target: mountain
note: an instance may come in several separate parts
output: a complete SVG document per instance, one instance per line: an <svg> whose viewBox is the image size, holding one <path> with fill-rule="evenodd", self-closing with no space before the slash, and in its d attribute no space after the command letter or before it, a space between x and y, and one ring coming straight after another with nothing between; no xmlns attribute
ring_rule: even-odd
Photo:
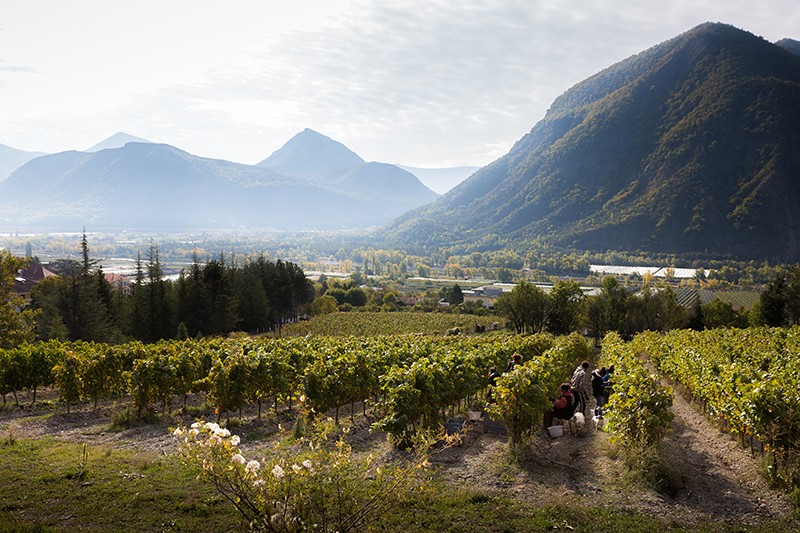
<svg viewBox="0 0 800 533"><path fill-rule="evenodd" d="M151 141L130 135L123 132L118 132L101 142L94 145L85 150L87 152L97 152L105 149L118 148L122 147L126 144L131 142L142 143L150 143Z"/></svg>
<svg viewBox="0 0 800 533"><path fill-rule="evenodd" d="M775 44L797 55L800 55L800 41L795 40L787 38L785 38L776 42Z"/></svg>
<svg viewBox="0 0 800 533"><path fill-rule="evenodd" d="M357 191L361 194L377 201L382 201L387 198L391 198L392 202L386 204L386 212L395 211L397 216L411 208L434 201L437 195L425 186L412 174L394 165L374 162L358 165L346 171L331 182L335 187L345 190ZM393 204L407 207L398 212Z"/></svg>
<svg viewBox="0 0 800 533"><path fill-rule="evenodd" d="M291 139L281 148L256 165L267 168L281 175L302 177L321 178L339 174L354 167L366 163L363 159L339 142L307 128Z"/></svg>
<svg viewBox="0 0 800 533"><path fill-rule="evenodd" d="M400 168L409 172L418 178L421 182L434 191L439 194L444 194L475 172L479 167L468 166L444 168L419 168L400 165L395 165Z"/></svg>
<svg viewBox="0 0 800 533"><path fill-rule="evenodd" d="M0 145L0 181L4 180L15 170L31 160L45 154L41 152L30 152L17 149L1 144Z"/></svg>
<svg viewBox="0 0 800 533"><path fill-rule="evenodd" d="M324 187L304 179L280 176L266 168L198 157L168 145L148 143L128 143L121 147L89 153L72 151L39 157L29 162L0 184L0 224L16 226L150 228L157 229L250 227L255 228L299 228L328 229L381 225L402 212L388 197L371 198L340 187Z"/></svg>
<svg viewBox="0 0 800 533"><path fill-rule="evenodd" d="M368 163L341 143L310 129L306 129L293 137L281 148L256 165L279 174L305 180L321 186L331 186L368 199L374 202L383 204L383 212L391 218L411 209L434 201L438 195L427 187L413 174L395 165L373 162Z"/></svg>
<svg viewBox="0 0 800 533"><path fill-rule="evenodd" d="M581 250L673 253L795 262L800 260L800 109L800 58L783 48L730 25L707 23L614 65L577 84L555 100L543 119L504 156L482 169L430 205L408 213L389 226L383 234L390 242L401 245L524 246L532 241Z"/></svg>

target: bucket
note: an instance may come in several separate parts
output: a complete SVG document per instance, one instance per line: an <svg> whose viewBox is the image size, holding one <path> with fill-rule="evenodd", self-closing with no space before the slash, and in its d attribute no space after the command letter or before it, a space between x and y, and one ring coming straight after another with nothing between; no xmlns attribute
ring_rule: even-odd
<svg viewBox="0 0 800 533"><path fill-rule="evenodd" d="M547 429L551 437L555 438L557 437L561 437L563 434L563 426L561 425L556 425L552 426L549 426Z"/></svg>

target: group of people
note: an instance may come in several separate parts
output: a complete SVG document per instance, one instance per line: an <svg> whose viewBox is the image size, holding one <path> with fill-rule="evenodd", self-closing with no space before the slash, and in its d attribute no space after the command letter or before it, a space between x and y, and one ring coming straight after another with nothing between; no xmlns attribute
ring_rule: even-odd
<svg viewBox="0 0 800 533"><path fill-rule="evenodd" d="M574 412L580 412L586 414L589 395L595 399L594 416L603 420L603 408L607 402L612 391L612 378L615 366L603 367L590 372L591 364L587 361L583 361L574 371L570 382L562 383L560 387L560 396L553 402L553 418L566 419L571 418Z"/></svg>
<svg viewBox="0 0 800 533"><path fill-rule="evenodd" d="M574 371L570 382L565 382L560 385L560 396L553 401L552 417L566 420L572 417L575 412L580 412L586 415L589 395L595 399L594 416L603 420L603 408L606 404L612 391L613 364L607 368L603 366L590 372L591 364L587 361L583 361ZM490 385L487 400L492 402L492 392L498 379L501 375L493 365L489 372L489 379ZM522 357L518 353L513 355L511 360L507 363L506 372L509 372L522 363Z"/></svg>

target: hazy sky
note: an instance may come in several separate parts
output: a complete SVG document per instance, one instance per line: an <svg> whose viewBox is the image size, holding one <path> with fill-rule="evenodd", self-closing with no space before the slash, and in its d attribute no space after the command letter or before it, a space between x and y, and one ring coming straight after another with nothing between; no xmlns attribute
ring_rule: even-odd
<svg viewBox="0 0 800 533"><path fill-rule="evenodd" d="M342 142L367 160L422 166L484 165L502 155L543 116L554 99L577 82L614 63L708 21L729 23L772 41L788 36L800 40L800 3L796 0L419 0L267 0L226 2L199 0L36 0L22 1L2 0L0 7L0 142L18 149L52 152L87 148L118 131L173 145L198 155L248 163L260 162L306 126Z"/></svg>

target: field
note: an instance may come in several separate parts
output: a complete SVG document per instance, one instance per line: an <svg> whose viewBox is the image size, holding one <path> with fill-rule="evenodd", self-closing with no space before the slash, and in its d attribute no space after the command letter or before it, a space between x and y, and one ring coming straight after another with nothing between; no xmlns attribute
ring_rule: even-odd
<svg viewBox="0 0 800 533"><path fill-rule="evenodd" d="M518 447L511 449L508 436L483 431L484 420L466 424L451 446L434 445L429 459L436 474L431 487L374 518L367 529L389 531L788 531L800 529L800 522L785 492L772 487L762 474L767 458L744 448L701 412L701 406L676 393L670 410L675 420L658 446L659 458L646 456L637 470L631 470L630 456L609 431L588 431L583 437L568 435L552 440L541 427L532 427ZM180 423L188 425L198 418L215 420L212 391L188 391L185 406L181 395L173 394L166 402L149 400L147 421L137 419L135 394L100 395L97 401L85 395L68 408L59 389L49 384L38 391L35 404L31 392L18 390L16 406L10 394L0 413L0 530L113 531L224 531L248 529L235 510L211 485L195 480L195 473L177 460L178 443L169 430ZM413 344L418 353L400 364L410 376L417 361L436 359L448 381L462 385L450 387L454 395L480 399L484 385L466 377L483 369L487 360L505 360L511 350L522 350L531 368L544 368L568 357L581 344L574 338L491 336L439 336L379 337L374 340L325 338L266 342L274 354L277 346L304 346L310 362L363 350L369 361L379 352L395 360ZM385 431L376 428L394 408L388 389L378 405L369 389L359 401L348 395L321 405L331 418L337 415L346 440L360 457L370 453L387 461L398 458L391 425ZM289 438L298 414L298 396L293 406L278 394L279 403L248 401L222 415L221 422L241 438L242 453L252 457ZM446 417L464 417L468 402L453 402L437 393ZM244 341L229 341L234 344L209 344L236 360L230 346L247 347L242 354L258 352ZM600 365L619 355L610 350L593 356ZM444 361L457 353L461 363L448 368Z"/></svg>

